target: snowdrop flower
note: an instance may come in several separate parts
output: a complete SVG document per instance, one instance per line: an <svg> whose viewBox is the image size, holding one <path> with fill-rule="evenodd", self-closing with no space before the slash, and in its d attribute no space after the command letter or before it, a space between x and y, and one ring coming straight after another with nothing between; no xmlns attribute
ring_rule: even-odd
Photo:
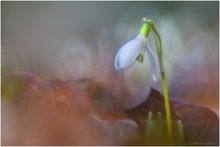
<svg viewBox="0 0 220 147"><path fill-rule="evenodd" d="M145 52L148 56L151 62L151 69L154 82L155 81L157 80L159 72L160 72L163 90L165 107L167 124L167 128L168 138L171 143L172 141L172 132L171 113L169 101L169 97L167 84L165 70L163 62L162 51L162 44L159 33L158 32L152 20L148 20L145 18L142 19L146 22L142 27L140 31L140 32L135 39L125 44L118 52L115 59L115 69L117 70L125 68L133 64L136 60L140 62L143 62L144 56L143 52ZM152 50L148 45L146 39L149 33L150 30L153 34L156 46L156 50L157 56L155 54Z"/></svg>
<svg viewBox="0 0 220 147"><path fill-rule="evenodd" d="M115 61L114 65L116 70L122 69L128 67L134 63L135 63L136 59L139 63L143 63L144 58L144 54L146 54L150 60L151 64L151 68L153 80L156 81L158 77L159 73L159 62L157 57L153 50L151 49L147 43L147 41L146 37L147 37L149 33L148 25L147 23L142 26L142 27L139 34L138 34L136 38L127 43L120 49L119 50L117 54L116 53Z"/></svg>

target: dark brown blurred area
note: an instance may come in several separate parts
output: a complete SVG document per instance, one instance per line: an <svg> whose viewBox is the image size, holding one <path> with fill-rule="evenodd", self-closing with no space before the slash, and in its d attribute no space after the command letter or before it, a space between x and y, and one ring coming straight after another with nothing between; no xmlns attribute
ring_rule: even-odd
<svg viewBox="0 0 220 147"><path fill-rule="evenodd" d="M90 79L72 80L64 81L59 79L55 79L41 82L42 81L35 81L36 75L29 73L16 72L3 77L4 90L2 88L2 145L119 145L128 145L137 137L138 131L137 124L123 112L123 107L118 103L110 92L106 88ZM10 89L15 94L11 96L7 89ZM19 89L14 85L19 85L20 89Z"/></svg>
<svg viewBox="0 0 220 147"><path fill-rule="evenodd" d="M151 88L150 94L145 101L133 108L128 109L119 101L118 97L115 97L111 90L104 85L88 78L82 79L73 79L67 80L55 79L45 80L34 74L25 72L14 72L3 76L3 82L4 86L2 90L2 125L4 126L1 131L2 135L2 145L166 145L166 141L159 139L155 136L146 144L144 136L146 124L148 124L146 117L149 112L152 112L156 121L156 114L160 112L165 119L165 114L164 98L159 92ZM185 140L187 145L216 145L218 141L219 118L215 113L206 107L202 107L182 99L174 98L170 101L171 107L173 125L178 119L183 122ZM126 93L127 86L118 88ZM112 81L113 85L115 84L123 86L123 82L119 83ZM181 145L177 141L176 145ZM166 123L164 118L163 122ZM205 131L200 130L205 129Z"/></svg>

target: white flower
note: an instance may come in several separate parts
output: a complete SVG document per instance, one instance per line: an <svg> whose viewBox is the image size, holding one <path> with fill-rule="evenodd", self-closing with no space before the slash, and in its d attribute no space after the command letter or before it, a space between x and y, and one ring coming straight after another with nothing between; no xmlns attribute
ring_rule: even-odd
<svg viewBox="0 0 220 147"><path fill-rule="evenodd" d="M117 70L122 69L128 67L134 63L137 59L138 55L144 52L147 54L151 62L151 68L153 80L156 81L158 77L159 73L159 62L157 57L154 52L148 45L146 39L143 35L139 34L135 39L125 44L118 52L115 58L115 69Z"/></svg>

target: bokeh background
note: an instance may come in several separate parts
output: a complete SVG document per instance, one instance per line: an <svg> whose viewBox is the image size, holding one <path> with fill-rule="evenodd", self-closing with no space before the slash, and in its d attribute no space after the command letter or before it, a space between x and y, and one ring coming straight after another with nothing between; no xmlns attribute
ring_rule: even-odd
<svg viewBox="0 0 220 147"><path fill-rule="evenodd" d="M51 79L55 78L66 79L92 78L108 86L113 80L108 78L115 74L115 78L121 77L129 88L129 94L121 100L125 107L133 107L146 99L151 87L162 92L160 80L153 82L146 61L142 64L135 63L132 67L121 72L114 71L114 58L119 48L124 44L135 37L143 23L141 18L146 17L154 20L162 39L164 54L165 69L167 73L168 83L171 98L175 98L186 99L193 103L210 108L218 115L219 103L219 41L219 2L141 2L60 2L56 2L1 2L1 66L3 75L9 71L27 71L37 74L46 79ZM115 95L120 94L120 87L115 87L112 90ZM154 45L150 36L149 42L153 49ZM6 112L3 108L2 113Z"/></svg>

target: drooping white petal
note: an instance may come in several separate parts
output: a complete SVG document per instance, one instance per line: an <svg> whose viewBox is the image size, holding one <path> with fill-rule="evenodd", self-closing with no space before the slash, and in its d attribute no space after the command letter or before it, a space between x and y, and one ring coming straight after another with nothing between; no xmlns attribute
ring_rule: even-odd
<svg viewBox="0 0 220 147"><path fill-rule="evenodd" d="M146 53L149 58L150 62L151 62L150 64L152 75L153 80L156 81L157 81L159 74L160 69L159 66L159 62L158 57L155 53L149 46L148 44L145 44L146 49Z"/></svg>
<svg viewBox="0 0 220 147"><path fill-rule="evenodd" d="M137 57L140 52L144 47L145 43L146 40L144 36L138 35L135 39L125 44L118 52L115 58L115 69L117 70L127 67L133 63L134 63Z"/></svg>

